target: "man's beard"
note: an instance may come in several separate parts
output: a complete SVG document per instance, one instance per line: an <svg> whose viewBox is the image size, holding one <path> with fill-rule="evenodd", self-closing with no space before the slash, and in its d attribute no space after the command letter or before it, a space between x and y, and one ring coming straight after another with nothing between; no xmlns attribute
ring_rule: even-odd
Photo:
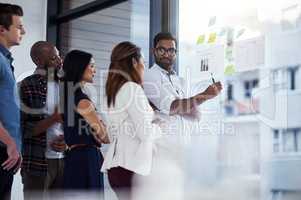
<svg viewBox="0 0 301 200"><path fill-rule="evenodd" d="M164 58L170 62L162 62L161 59L155 58L156 64L160 66L162 68L168 71L172 70L172 68L174 63L175 62L171 59Z"/></svg>

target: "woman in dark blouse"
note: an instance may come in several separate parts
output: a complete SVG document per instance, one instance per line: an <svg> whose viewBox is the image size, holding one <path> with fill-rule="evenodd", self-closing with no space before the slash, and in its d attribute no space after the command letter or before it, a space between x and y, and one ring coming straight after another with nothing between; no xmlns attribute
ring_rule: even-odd
<svg viewBox="0 0 301 200"><path fill-rule="evenodd" d="M67 189L78 190L103 191L103 176L100 171L103 160L103 158L99 148L102 143L109 143L105 127L102 121L97 115L94 105L88 96L83 91L84 83L92 83L95 72L95 62L90 53L77 50L73 50L66 55L63 65L63 69L65 74L63 78L64 82L64 135L65 141L68 146L68 150L65 158L64 177L64 188Z"/></svg>

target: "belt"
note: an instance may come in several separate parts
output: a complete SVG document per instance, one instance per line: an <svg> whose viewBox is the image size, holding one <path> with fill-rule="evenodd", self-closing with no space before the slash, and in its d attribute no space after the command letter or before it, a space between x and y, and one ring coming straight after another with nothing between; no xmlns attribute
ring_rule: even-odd
<svg viewBox="0 0 301 200"><path fill-rule="evenodd" d="M89 147L90 148L94 148L98 149L98 146L97 145L85 144L72 144L74 145L67 146L67 151L70 151L74 149L81 148Z"/></svg>

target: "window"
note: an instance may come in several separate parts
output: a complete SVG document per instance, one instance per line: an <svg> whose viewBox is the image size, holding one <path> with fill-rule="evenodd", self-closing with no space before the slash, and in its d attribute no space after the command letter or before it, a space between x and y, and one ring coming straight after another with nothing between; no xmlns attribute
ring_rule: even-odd
<svg viewBox="0 0 301 200"><path fill-rule="evenodd" d="M276 153L282 152L283 153L288 153L301 152L301 128L291 128L287 129L277 129L273 130L273 152Z"/></svg>
<svg viewBox="0 0 301 200"><path fill-rule="evenodd" d="M233 85L229 83L227 86L227 100L229 101L233 100Z"/></svg>
<svg viewBox="0 0 301 200"><path fill-rule="evenodd" d="M287 131L283 131L283 152L296 152L297 150L295 137L294 132L293 130L285 130Z"/></svg>
<svg viewBox="0 0 301 200"><path fill-rule="evenodd" d="M296 132L296 137L297 149L300 153L301 151L301 129L298 129Z"/></svg>
<svg viewBox="0 0 301 200"><path fill-rule="evenodd" d="M298 67L290 67L292 68L288 68L288 78L290 82L289 83L289 89L291 90L295 90L296 88L296 78Z"/></svg>
<svg viewBox="0 0 301 200"><path fill-rule="evenodd" d="M250 82L249 81L245 81L244 84L245 96L246 98L250 98L251 96Z"/></svg>
<svg viewBox="0 0 301 200"><path fill-rule="evenodd" d="M280 68L273 71L273 78L274 90L275 92L288 89L289 90L293 90L298 89L297 84L297 75L299 68L299 66L294 66L292 67Z"/></svg>
<svg viewBox="0 0 301 200"><path fill-rule="evenodd" d="M252 79L254 80L250 80L244 81L244 96L247 98L251 98L252 92L253 89L257 87L258 87L258 79Z"/></svg>
<svg viewBox="0 0 301 200"><path fill-rule="evenodd" d="M273 139L274 143L273 144L273 152L279 152L279 146L280 148L279 139L279 130L274 130L274 134Z"/></svg>
<svg viewBox="0 0 301 200"><path fill-rule="evenodd" d="M271 200L282 200L282 191L277 190L273 190L271 191L272 195Z"/></svg>

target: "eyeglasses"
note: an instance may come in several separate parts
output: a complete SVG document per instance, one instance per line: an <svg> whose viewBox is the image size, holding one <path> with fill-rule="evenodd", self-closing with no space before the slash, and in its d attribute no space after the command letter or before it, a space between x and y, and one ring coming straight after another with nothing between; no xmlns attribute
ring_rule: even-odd
<svg viewBox="0 0 301 200"><path fill-rule="evenodd" d="M166 55L173 56L176 54L177 50L174 48L169 48L167 49L163 47L157 47L156 50L159 55L162 56L166 53L168 54Z"/></svg>

